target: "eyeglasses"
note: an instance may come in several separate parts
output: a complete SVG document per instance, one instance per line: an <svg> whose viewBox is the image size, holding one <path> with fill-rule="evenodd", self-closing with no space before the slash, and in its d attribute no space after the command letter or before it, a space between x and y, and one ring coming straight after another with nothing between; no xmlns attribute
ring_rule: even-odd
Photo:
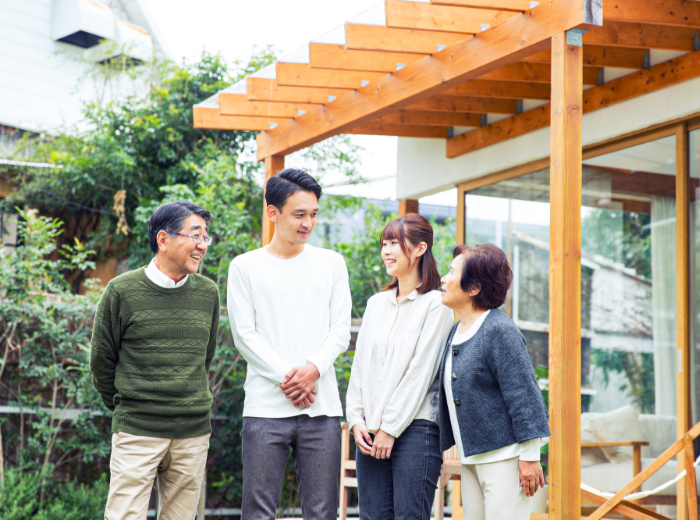
<svg viewBox="0 0 700 520"><path fill-rule="evenodd" d="M197 234L192 234L174 233L177 235L185 237L189 237L192 238L193 242L197 243L201 243L203 242L208 246L212 244L213 238L210 236L204 236Z"/></svg>

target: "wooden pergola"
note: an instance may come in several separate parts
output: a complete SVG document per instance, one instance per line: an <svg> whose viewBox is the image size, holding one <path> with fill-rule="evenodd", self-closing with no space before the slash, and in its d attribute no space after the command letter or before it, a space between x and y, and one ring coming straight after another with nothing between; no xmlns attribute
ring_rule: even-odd
<svg viewBox="0 0 700 520"><path fill-rule="evenodd" d="M278 61L266 74L254 75L194 107L194 123L197 128L257 131L257 158L265 163L266 179L284 168L284 156L340 133L445 139L445 156L452 158L550 126L550 295L549 332L551 437L549 454L550 518L580 518L581 260L582 114L700 76L700 2L692 0L584 0L431 0L427 2L384 0L385 26L346 23L344 44L309 43L307 63ZM692 427L688 408L690 355L686 355L678 386L679 401L678 430L680 436ZM679 308L689 309L689 265L687 249L678 259ZM678 349L690 349L688 313L678 319ZM687 223L687 183L677 182L678 208ZM685 54L652 65L651 53L657 49ZM687 518L685 491L680 482L678 490L678 519ZM629 74L606 81L605 68L628 69ZM264 215L263 243L268 243L275 230ZM678 223L679 242L688 246L688 226ZM464 242L464 214L458 216L457 242ZM399 201L402 214L418 207L414 200ZM687 147L679 152L680 163L687 162Z"/></svg>

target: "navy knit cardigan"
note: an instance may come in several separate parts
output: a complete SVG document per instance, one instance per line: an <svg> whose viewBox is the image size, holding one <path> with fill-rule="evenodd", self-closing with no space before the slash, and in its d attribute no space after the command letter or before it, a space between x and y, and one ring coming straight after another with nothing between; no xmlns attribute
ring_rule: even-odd
<svg viewBox="0 0 700 520"><path fill-rule="evenodd" d="M549 415L540 392L528 353L524 337L511 319L498 309L492 309L475 335L464 343L453 347L451 343L459 323L454 326L450 334L441 360L439 376L440 418L440 448L442 452L455 445L443 382L447 355L452 356L451 384L459 429L466 457L491 451L516 443L521 443L534 438L551 436L548 421Z"/></svg>

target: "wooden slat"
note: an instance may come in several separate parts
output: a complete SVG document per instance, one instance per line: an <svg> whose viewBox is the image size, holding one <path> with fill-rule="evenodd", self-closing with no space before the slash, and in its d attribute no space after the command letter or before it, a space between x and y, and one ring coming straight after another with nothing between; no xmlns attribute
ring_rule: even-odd
<svg viewBox="0 0 700 520"><path fill-rule="evenodd" d="M650 442L644 441L612 441L608 442L581 442L581 448L602 447L627 446L648 446Z"/></svg>
<svg viewBox="0 0 700 520"><path fill-rule="evenodd" d="M652 2L634 1L624 1L603 1L603 15L605 20L625 22L638 23L647 23L680 27L700 28L700 3L686 0L656 0Z"/></svg>
<svg viewBox="0 0 700 520"><path fill-rule="evenodd" d="M482 24L494 26L516 14L511 11L501 11L489 9L467 9L460 7L442 6L421 2L415 2L400 0L385 0L386 26L392 28L415 29L434 31L464 33L478 33L482 31Z"/></svg>
<svg viewBox="0 0 700 520"><path fill-rule="evenodd" d="M328 104L271 131L258 134L258 158L279 154L288 154L331 136L369 122L390 112L407 106L521 59L549 47L552 35L574 27L589 28L600 18L597 14L591 15L588 0L550 0L541 4L527 16L515 16L493 28L471 37L382 78L354 92L349 93Z"/></svg>
<svg viewBox="0 0 700 520"><path fill-rule="evenodd" d="M645 66L645 58L646 50L639 48L631 48L611 47L592 45L585 45L583 48L583 61L584 67L614 67L621 68L640 69ZM523 59L524 62L547 63L551 63L551 52L549 49Z"/></svg>
<svg viewBox="0 0 700 520"><path fill-rule="evenodd" d="M676 398L677 438L682 439L693 424L690 414L691 382L691 362L690 287L692 283L690 260L690 197L689 138L686 125L682 124L677 126L676 137L676 339ZM677 484L677 515L679 520L698 519L697 510L693 517L686 503L687 480ZM688 469L687 458L679 456L677 460L677 472ZM696 495L696 489L693 484L692 493ZM692 473L694 478L694 471L690 469L688 474ZM690 463L690 468L694 460L694 456Z"/></svg>
<svg viewBox="0 0 700 520"><path fill-rule="evenodd" d="M237 94L221 93L219 96L219 110L222 115L235 115L265 117L274 117L293 118L299 115L299 110L308 111L320 105L318 104L281 102L252 101L248 100L246 94Z"/></svg>
<svg viewBox="0 0 700 520"><path fill-rule="evenodd" d="M581 389L581 208L582 173L582 92L583 60L581 47L567 45L565 32L552 37L552 88L550 180L549 323L549 383L550 427L552 431L549 448L550 518L561 520L579 517L581 504L580 491L581 441L580 437Z"/></svg>
<svg viewBox="0 0 700 520"><path fill-rule="evenodd" d="M670 520L669 518L659 514L649 509L647 509L628 501L622 501L615 509L615 511L633 520L647 520L651 519L656 520ZM588 501L599 505L604 503L606 499L605 498L588 491L581 489L581 497Z"/></svg>
<svg viewBox="0 0 700 520"><path fill-rule="evenodd" d="M349 134L372 135L378 135L404 137L431 138L435 138L446 139L448 134L448 128L439 126L430 126L408 125L397 124L378 122L373 122L358 126L350 130L346 130L344 133Z"/></svg>
<svg viewBox="0 0 700 520"><path fill-rule="evenodd" d="M465 244L466 238L466 221L465 190L458 185L457 187L456 222L456 227L455 244L458 245Z"/></svg>
<svg viewBox="0 0 700 520"><path fill-rule="evenodd" d="M467 82L442 92L441 95L458 95L482 97L489 97L515 99L521 99L550 100L551 90L549 84L508 81L501 81L477 79Z"/></svg>
<svg viewBox="0 0 700 520"><path fill-rule="evenodd" d="M347 461L343 461L343 468L347 470L356 471L356 461L354 460L345 460Z"/></svg>
<svg viewBox="0 0 700 520"><path fill-rule="evenodd" d="M383 26L365 25L346 23L345 28L346 48L357 50L382 51L427 54L436 53L438 45L450 46L466 38L470 34L429 31L388 28Z"/></svg>
<svg viewBox="0 0 700 520"><path fill-rule="evenodd" d="M210 108L194 107L193 111L194 115L194 128L200 128L226 130L257 131L261 131L270 130L270 123L281 124L290 120L289 118L269 117L235 116L221 115L218 108Z"/></svg>
<svg viewBox="0 0 700 520"><path fill-rule="evenodd" d="M430 0L430 3L436 5L444 5L477 8L519 11L521 12L530 9L530 4L529 0Z"/></svg>
<svg viewBox="0 0 700 520"><path fill-rule="evenodd" d="M410 213L419 213L419 201L415 199L402 199L398 201L398 216L404 216Z"/></svg>
<svg viewBox="0 0 700 520"><path fill-rule="evenodd" d="M700 50L631 74L589 89L583 92L583 109L586 113L696 77L700 76ZM450 139L447 143L447 157L454 157L543 128L548 127L550 106L547 104Z"/></svg>
<svg viewBox="0 0 700 520"><path fill-rule="evenodd" d="M642 23L627 23L611 21L606 19L604 26L598 28L583 35L583 45L598 45L639 48L687 51L693 51L696 30L691 28L661 26Z"/></svg>
<svg viewBox="0 0 700 520"><path fill-rule="evenodd" d="M427 111L419 110L400 110L384 116L376 121L383 123L394 123L406 125L437 126L443 126L448 127L452 126L473 127L477 127L481 125L481 115L468 113Z"/></svg>
<svg viewBox="0 0 700 520"><path fill-rule="evenodd" d="M302 63L288 63L278 62L276 65L276 80L279 85L284 86L290 86L357 89L361 88L363 81L375 81L386 74L383 73L364 71L351 71L327 69L316 69Z"/></svg>
<svg viewBox="0 0 700 520"><path fill-rule="evenodd" d="M426 56L426 54L354 50L346 49L344 45L316 43L309 43L309 66L316 68L369 71L389 73L397 70L397 64L408 65Z"/></svg>
<svg viewBox="0 0 700 520"><path fill-rule="evenodd" d="M687 437L684 440L684 466L687 470L686 477L684 480L686 489L687 507L687 517L693 519L698 518L697 487L694 465L695 459L693 441Z"/></svg>
<svg viewBox="0 0 700 520"><path fill-rule="evenodd" d="M437 95L409 106L407 109L452 112L477 113L515 114L517 111L517 100L501 99L477 98Z"/></svg>
<svg viewBox="0 0 700 520"><path fill-rule="evenodd" d="M349 477L345 477L343 480L343 485L347 487L357 487L357 478Z"/></svg>
<svg viewBox="0 0 700 520"><path fill-rule="evenodd" d="M284 169L285 164L285 160L284 156L270 156L265 159L265 187L269 179ZM263 198L263 210L262 221L263 225L262 234L262 245L264 246L270 243L274 234L274 224L268 217L266 210L266 204Z"/></svg>
<svg viewBox="0 0 700 520"><path fill-rule="evenodd" d="M327 103L329 96L339 97L351 91L351 89L323 88L295 87L281 86L274 79L248 77L246 80L246 95L249 100L289 102L308 103L323 104Z"/></svg>
<svg viewBox="0 0 700 520"><path fill-rule="evenodd" d="M503 67L482 76L481 79L528 82L550 83L551 79L551 65L542 63L534 63L518 62ZM596 85L599 77L598 68L588 67L583 70L583 81L584 85Z"/></svg>

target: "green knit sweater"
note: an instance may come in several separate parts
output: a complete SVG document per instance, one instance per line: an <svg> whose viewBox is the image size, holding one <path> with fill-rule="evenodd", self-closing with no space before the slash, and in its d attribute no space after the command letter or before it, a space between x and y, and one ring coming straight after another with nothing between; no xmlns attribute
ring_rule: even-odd
<svg viewBox="0 0 700 520"><path fill-rule="evenodd" d="M123 432L144 436L166 438L190 438L211 432L210 416L213 399L208 385L208 371L215 352L219 315L219 291L215 283L199 274L191 274L185 284L178 288L163 288L152 282L143 268L123 274L110 281L101 298L94 322L90 361L94 384L107 407L113 411L112 432Z"/></svg>

